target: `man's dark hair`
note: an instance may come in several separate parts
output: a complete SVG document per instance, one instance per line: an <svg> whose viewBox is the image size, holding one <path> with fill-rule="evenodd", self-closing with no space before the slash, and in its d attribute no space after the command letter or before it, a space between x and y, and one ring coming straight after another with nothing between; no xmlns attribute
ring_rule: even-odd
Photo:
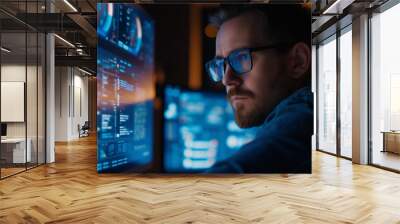
<svg viewBox="0 0 400 224"><path fill-rule="evenodd" d="M270 41L282 43L282 42L289 43L304 42L311 47L311 11L300 4L284 5L261 4L233 5L221 5L214 14L212 14L209 18L210 23L217 27L219 27L226 21L249 12L259 13L264 16L266 26L264 29Z"/></svg>
<svg viewBox="0 0 400 224"><path fill-rule="evenodd" d="M295 43L302 42L309 46L311 51L311 10L301 4L288 4L284 5L264 4L247 4L238 5L228 4L226 5L221 5L209 18L209 22L218 28L226 21L250 12L253 13L259 13L265 18L265 22L259 24L265 24L264 31L268 37L268 41L274 44L279 43L287 43L291 45L277 48L277 52L286 53ZM306 73L304 81L305 85L311 85L311 65Z"/></svg>

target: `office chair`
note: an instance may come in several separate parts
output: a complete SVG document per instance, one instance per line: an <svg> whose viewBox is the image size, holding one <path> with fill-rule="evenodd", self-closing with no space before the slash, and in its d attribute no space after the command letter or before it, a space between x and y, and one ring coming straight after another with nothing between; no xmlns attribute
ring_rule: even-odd
<svg viewBox="0 0 400 224"><path fill-rule="evenodd" d="M79 138L84 137L90 136L89 135L89 130L90 128L89 121L85 121L84 126L83 124L81 128L79 124L78 123L78 128Z"/></svg>

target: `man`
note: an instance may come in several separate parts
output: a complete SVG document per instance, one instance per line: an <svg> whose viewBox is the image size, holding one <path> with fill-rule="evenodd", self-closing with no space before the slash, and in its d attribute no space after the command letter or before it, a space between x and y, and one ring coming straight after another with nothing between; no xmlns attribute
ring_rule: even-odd
<svg viewBox="0 0 400 224"><path fill-rule="evenodd" d="M260 126L256 139L245 145L232 157L224 161L217 163L206 172L211 173L311 173L311 138L313 131L313 98L310 87L311 83L311 53L310 46L311 38L310 11L299 5L293 6L262 5L236 6L224 6L211 20L219 27L216 39L216 57L206 64L207 71L213 80L217 82L221 81L226 89L228 98L234 111L237 124L243 128Z"/></svg>

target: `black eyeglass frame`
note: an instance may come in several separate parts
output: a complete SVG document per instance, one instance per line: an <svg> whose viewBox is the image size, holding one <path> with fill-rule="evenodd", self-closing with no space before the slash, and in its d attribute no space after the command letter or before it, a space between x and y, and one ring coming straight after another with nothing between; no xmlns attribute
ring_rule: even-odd
<svg viewBox="0 0 400 224"><path fill-rule="evenodd" d="M273 44L256 47L251 47L239 48L234 50L229 53L227 57L214 57L214 58L210 60L205 64L206 70L209 75L214 82L219 82L222 80L223 76L222 76L221 80L217 81L215 81L209 71L211 63L218 59L219 60L223 60L224 65L229 64L230 68L231 67L235 74L240 75L251 71L253 66L253 59L251 53L253 52L270 49L277 48L283 48L288 47L292 45L292 43L280 43L276 44ZM245 51L245 50L249 51L250 57L250 67L248 71L240 72L236 71L234 67L232 65L230 60L229 59L230 56L237 52L241 51ZM224 67L224 71L227 68L225 67ZM224 72L225 75L225 71Z"/></svg>

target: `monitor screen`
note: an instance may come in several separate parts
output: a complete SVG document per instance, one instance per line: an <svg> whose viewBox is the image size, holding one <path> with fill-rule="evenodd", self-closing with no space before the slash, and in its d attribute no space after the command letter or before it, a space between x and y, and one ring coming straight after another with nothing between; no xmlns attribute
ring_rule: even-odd
<svg viewBox="0 0 400 224"><path fill-rule="evenodd" d="M98 7L97 30L99 39L97 50L97 110L97 168L98 172L105 172L140 171L152 162L153 158L153 101L155 97L155 85L153 81L154 53L154 25L152 19L137 5L131 4L99 3Z"/></svg>
<svg viewBox="0 0 400 224"><path fill-rule="evenodd" d="M202 91L193 91L183 90L176 87L169 86L165 88L164 107L164 170L167 172L202 172L217 162L228 158L236 153L245 144L254 139L257 130L256 128L246 129L241 129L236 125L232 109L223 93L214 93Z"/></svg>
<svg viewBox="0 0 400 224"><path fill-rule="evenodd" d="M5 123L1 123L1 136L7 136L7 124Z"/></svg>

